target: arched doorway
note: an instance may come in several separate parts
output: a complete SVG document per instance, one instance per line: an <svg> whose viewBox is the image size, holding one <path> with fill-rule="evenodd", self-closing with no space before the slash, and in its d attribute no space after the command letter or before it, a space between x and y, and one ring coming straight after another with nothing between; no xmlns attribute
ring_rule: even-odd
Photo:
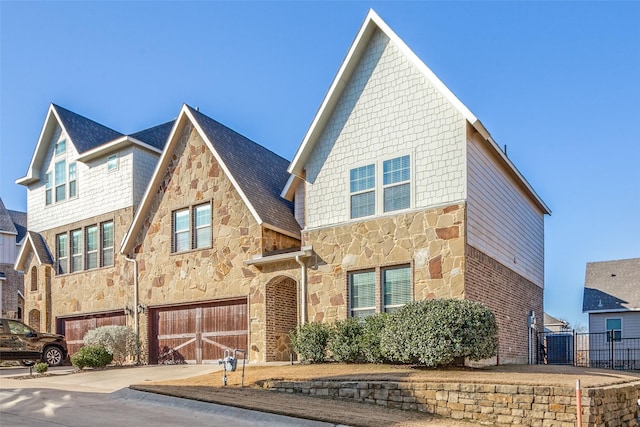
<svg viewBox="0 0 640 427"><path fill-rule="evenodd" d="M265 321L266 329L266 361L288 361L293 353L289 337L289 333L296 328L298 321L297 282L293 279L285 276L278 276L270 281L266 286L265 299L266 317Z"/></svg>
<svg viewBox="0 0 640 427"><path fill-rule="evenodd" d="M32 309L29 313L28 322L29 326L36 330L36 331L40 331L41 329L41 315L40 311L36 309Z"/></svg>

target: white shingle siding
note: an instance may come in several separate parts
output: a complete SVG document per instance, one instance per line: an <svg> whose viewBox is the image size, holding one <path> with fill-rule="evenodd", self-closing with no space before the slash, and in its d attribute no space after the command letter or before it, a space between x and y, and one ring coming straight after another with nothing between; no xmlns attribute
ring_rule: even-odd
<svg viewBox="0 0 640 427"><path fill-rule="evenodd" d="M467 229L468 243L541 287L544 285L544 215L532 202L513 177L506 172L506 168L499 166L487 147L481 143L479 137L476 133L468 142L468 180Z"/></svg>
<svg viewBox="0 0 640 427"><path fill-rule="evenodd" d="M16 258L18 249L16 245L16 234L8 234L0 232L0 264L13 264Z"/></svg>
<svg viewBox="0 0 640 427"><path fill-rule="evenodd" d="M294 215L296 220L303 230L305 226L305 183L301 182L296 189L294 197Z"/></svg>
<svg viewBox="0 0 640 427"><path fill-rule="evenodd" d="M132 206L135 200L140 200L159 156L147 152L140 154L142 150L130 146L118 152L118 169L107 171L107 159L112 153L86 163L77 162L77 197L45 206L45 173L53 170L55 162L63 157L54 158L53 152L57 138L49 143L49 149L40 174L41 180L29 186L28 195L29 229L38 232ZM67 165L77 159L78 154L68 137L63 134L58 138L67 138ZM55 185L53 185L53 197L55 201ZM134 189L134 182L138 185Z"/></svg>
<svg viewBox="0 0 640 427"><path fill-rule="evenodd" d="M383 33L376 31L333 112L306 165L307 203L307 227L318 227L349 221L349 203L348 170L355 166L395 157L400 154L411 153L414 167L412 174L413 208L424 208L463 200L465 192L464 156L465 144L465 119Z"/></svg>

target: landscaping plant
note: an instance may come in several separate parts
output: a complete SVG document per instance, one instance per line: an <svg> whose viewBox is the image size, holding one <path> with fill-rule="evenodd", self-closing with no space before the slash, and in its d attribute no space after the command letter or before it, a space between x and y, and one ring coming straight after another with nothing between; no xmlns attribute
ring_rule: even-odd
<svg viewBox="0 0 640 427"><path fill-rule="evenodd" d="M81 370L87 367L96 368L108 366L113 361L113 357L103 346L84 346L75 354L71 358L71 364Z"/></svg>
<svg viewBox="0 0 640 427"><path fill-rule="evenodd" d="M41 375L46 373L48 370L49 365L47 363L41 362L40 363L36 363L33 367L36 373L41 374Z"/></svg>
<svg viewBox="0 0 640 427"><path fill-rule="evenodd" d="M103 346L112 356L116 364L121 365L126 362L128 356L136 356L138 349L136 343L136 336L132 329L126 326L114 325L109 325L96 328L89 331L85 334L83 341L86 346Z"/></svg>
<svg viewBox="0 0 640 427"><path fill-rule="evenodd" d="M368 363L383 363L387 361L387 359L382 351L381 344L381 336L387 323L388 315L387 313L378 313L376 314L365 318L363 327L361 344L364 358Z"/></svg>
<svg viewBox="0 0 640 427"><path fill-rule="evenodd" d="M339 362L352 363L364 361L363 347L362 343L364 328L364 321L359 318L349 318L336 321L327 346L335 361Z"/></svg>
<svg viewBox="0 0 640 427"><path fill-rule="evenodd" d="M299 326L294 330L290 334L292 346L294 350L298 355L301 361L316 363L326 361L327 343L332 331L332 327L324 323L310 322Z"/></svg>

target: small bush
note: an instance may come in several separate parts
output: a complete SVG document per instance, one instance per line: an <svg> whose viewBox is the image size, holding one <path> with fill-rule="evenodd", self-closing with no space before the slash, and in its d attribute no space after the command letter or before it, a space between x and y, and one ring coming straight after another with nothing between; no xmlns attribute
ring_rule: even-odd
<svg viewBox="0 0 640 427"><path fill-rule="evenodd" d="M104 367L111 363L113 361L113 357L104 347L98 346L84 346L75 354L71 358L71 364L81 370L87 367L95 368Z"/></svg>
<svg viewBox="0 0 640 427"><path fill-rule="evenodd" d="M48 370L49 365L46 363L42 362L34 364L34 368L35 372L39 374L45 374Z"/></svg>
<svg viewBox="0 0 640 427"><path fill-rule="evenodd" d="M136 335L130 327L115 325L109 325L96 328L87 332L84 337L84 344L87 346L103 346L112 356L116 364L121 365L126 362L128 356L134 357L139 350L136 340Z"/></svg>
<svg viewBox="0 0 640 427"><path fill-rule="evenodd" d="M335 361L349 363L362 362L364 358L362 343L364 327L364 321L359 318L347 318L344 320L339 320L335 322L333 332L328 341L328 351L332 354Z"/></svg>
<svg viewBox="0 0 640 427"><path fill-rule="evenodd" d="M497 326L494 314L483 304L467 300L457 299L434 299L407 304L391 314L382 334L381 343L383 353L392 361L417 364L432 367L450 365L463 358L479 360L495 356L497 349Z"/></svg>
<svg viewBox="0 0 640 427"><path fill-rule="evenodd" d="M382 351L381 344L381 336L386 324L388 317L387 313L378 313L378 314L371 316L365 318L363 327L361 344L363 355L366 361L370 363L383 363L387 361L387 359Z"/></svg>
<svg viewBox="0 0 640 427"><path fill-rule="evenodd" d="M327 343L332 331L330 326L324 323L310 322L299 326L293 331L290 334L292 346L294 350L298 355L301 361L313 363L323 362L326 358Z"/></svg>

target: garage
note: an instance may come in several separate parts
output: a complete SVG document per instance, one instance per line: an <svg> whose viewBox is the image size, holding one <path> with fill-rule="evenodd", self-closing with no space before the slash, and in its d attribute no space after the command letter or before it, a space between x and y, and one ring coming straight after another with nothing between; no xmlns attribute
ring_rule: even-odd
<svg viewBox="0 0 640 427"><path fill-rule="evenodd" d="M126 326L126 317L123 310L105 313L85 315L81 316L62 318L57 318L57 330L65 336L70 356L74 354L83 346L83 340L84 336L88 331L102 326L113 325L119 325Z"/></svg>
<svg viewBox="0 0 640 427"><path fill-rule="evenodd" d="M247 349L248 343L248 315L246 298L235 300L215 301L193 305L185 305L150 308L150 362L160 364L201 363L215 363L224 356L224 350Z"/></svg>

